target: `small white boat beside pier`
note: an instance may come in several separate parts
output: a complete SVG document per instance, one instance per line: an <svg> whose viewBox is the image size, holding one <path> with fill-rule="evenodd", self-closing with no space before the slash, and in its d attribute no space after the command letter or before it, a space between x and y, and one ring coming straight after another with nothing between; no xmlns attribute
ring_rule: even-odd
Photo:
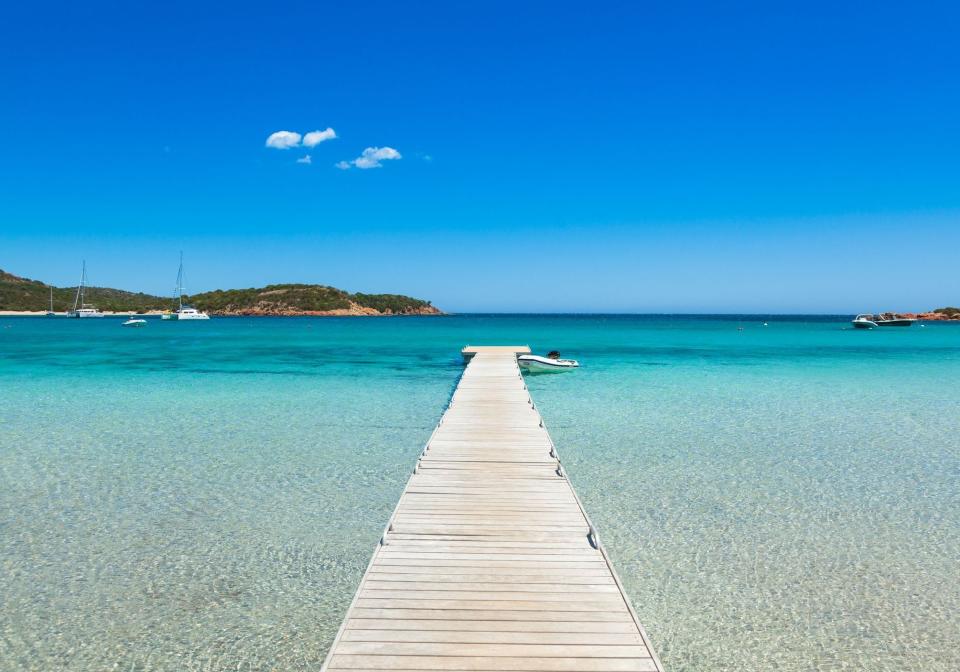
<svg viewBox="0 0 960 672"><path fill-rule="evenodd" d="M522 354L517 356L517 360L521 369L533 372L559 372L574 369L579 367L579 361L570 359L561 359L559 351L552 351L545 356L541 356L530 354Z"/></svg>

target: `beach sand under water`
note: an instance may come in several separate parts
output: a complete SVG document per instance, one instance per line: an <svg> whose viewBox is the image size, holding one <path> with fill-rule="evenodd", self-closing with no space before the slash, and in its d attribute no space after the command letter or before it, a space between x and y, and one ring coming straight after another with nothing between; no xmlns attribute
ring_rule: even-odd
<svg viewBox="0 0 960 672"><path fill-rule="evenodd" d="M140 330L121 329L119 319L81 320L0 317L0 670L305 670L319 667L393 506L462 369L459 348L468 343L528 343L538 352L555 349L582 362L577 372L529 377L528 384L576 486L668 671L838 670L947 672L960 669L958 558L960 554L960 324L866 331L848 329L848 318L553 316L458 316L438 318L235 318L183 324L152 319Z"/></svg>

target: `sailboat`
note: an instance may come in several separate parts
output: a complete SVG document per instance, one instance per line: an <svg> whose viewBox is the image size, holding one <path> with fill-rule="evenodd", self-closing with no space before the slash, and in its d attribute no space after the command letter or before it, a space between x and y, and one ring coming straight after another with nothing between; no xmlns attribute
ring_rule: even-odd
<svg viewBox="0 0 960 672"><path fill-rule="evenodd" d="M84 297L87 279L86 276L85 259L83 262L81 277L74 303L73 310L68 313L69 317L84 318L99 318L105 315L93 306L89 305L84 302Z"/></svg>
<svg viewBox="0 0 960 672"><path fill-rule="evenodd" d="M53 316L55 315L53 307L53 289L54 288L50 287L50 306L49 311L46 312L46 316Z"/></svg>
<svg viewBox="0 0 960 672"><path fill-rule="evenodd" d="M178 309L172 313L164 313L161 319L168 320L209 320L210 318L206 312L199 311L192 306L183 303L183 256L181 251L180 258L175 298L178 300Z"/></svg>

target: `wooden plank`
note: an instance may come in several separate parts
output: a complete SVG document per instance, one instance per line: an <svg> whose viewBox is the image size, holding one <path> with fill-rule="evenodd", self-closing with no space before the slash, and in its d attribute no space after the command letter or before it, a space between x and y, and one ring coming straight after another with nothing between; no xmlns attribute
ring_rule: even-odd
<svg viewBox="0 0 960 672"><path fill-rule="evenodd" d="M363 600L413 600L449 602L455 602L452 608L460 608L461 604L468 602L504 602L519 603L568 602L572 599L567 591L539 591L530 586L513 586L511 590L494 590L466 585L454 589L450 586L441 586L440 589L430 590L425 587L409 587L400 585L371 587L365 583L360 595ZM593 608L619 607L620 599L618 590L608 591L591 590L579 593L574 601L577 607L588 605Z"/></svg>
<svg viewBox="0 0 960 672"><path fill-rule="evenodd" d="M595 555L595 551L586 547L585 541L580 545L568 545L536 546L537 542L509 542L505 541L487 542L468 542L436 541L428 539L419 542L393 539L390 544L390 551L408 550L418 552L426 551L452 553L474 551L481 550L486 553L495 553L500 554L521 552L525 554L552 555L566 553L572 553L584 555Z"/></svg>
<svg viewBox="0 0 960 672"><path fill-rule="evenodd" d="M569 569L592 569L605 567L605 563L601 560L565 561L554 561L532 560L525 561L509 560L438 560L434 559L416 560L404 558L377 557L376 566L385 567L418 565L424 567L441 567L445 568L462 567L490 569L499 568L534 568L538 570L558 568Z"/></svg>
<svg viewBox="0 0 960 672"><path fill-rule="evenodd" d="M502 511L496 512L489 510L485 512L481 510L457 512L423 512L409 511L405 509L397 514L409 523L441 523L445 525L475 525L486 524L505 525L526 525L527 520L536 520L538 524L551 525L558 523L564 523L580 527L586 523L582 517L568 512L554 513L542 511L535 516L514 511Z"/></svg>
<svg viewBox="0 0 960 672"><path fill-rule="evenodd" d="M607 646L612 645L643 645L640 633L549 632L527 632L428 630L419 628L412 630L394 630L352 629L348 627L341 640L353 642L383 642L469 644L541 644Z"/></svg>
<svg viewBox="0 0 960 672"><path fill-rule="evenodd" d="M531 530L543 528L555 529L560 528L574 528L578 530L587 526L586 520L558 515L553 515L543 512L543 519L536 518L536 526L527 522L530 518L511 513L497 514L491 514L479 517L463 514L438 514L437 516L419 515L415 513L398 513L395 519L395 530L396 523L415 524L432 527L437 526L465 526L475 529L490 527L509 530Z"/></svg>
<svg viewBox="0 0 960 672"><path fill-rule="evenodd" d="M621 600L601 600L593 596L590 601L580 600L549 600L546 595L531 596L527 599L493 599L493 594L487 595L487 599L441 599L415 598L407 599L367 598L362 591L355 603L357 608L380 609L413 609L462 611L475 610L540 611L558 608L557 601L566 612L600 612L620 615L627 611Z"/></svg>
<svg viewBox="0 0 960 672"><path fill-rule="evenodd" d="M370 596L387 597L386 592L407 591L423 591L423 595L443 591L447 594L505 593L511 595L535 594L545 592L567 594L572 592L585 593L606 593L619 594L616 585L612 582L604 584L590 583L575 585L560 583L544 583L524 582L519 587L510 582L488 582L461 580L457 582L397 580L378 578L371 573L364 585L364 595Z"/></svg>
<svg viewBox="0 0 960 672"><path fill-rule="evenodd" d="M597 583L602 579L612 579L604 566L600 565L592 568L558 569L543 567L528 569L517 567L442 567L415 565L383 565L377 564L372 567L368 577L373 578L378 575L417 576L424 574L430 575L431 580L442 581L467 581L474 577L480 576L489 578L472 580L485 581L520 582Z"/></svg>
<svg viewBox="0 0 960 672"><path fill-rule="evenodd" d="M476 349L450 402L401 497L381 545L377 548L322 670L438 670L544 672L662 672L602 550L588 540L590 525L567 478L557 471L558 460L517 366L514 348Z"/></svg>
<svg viewBox="0 0 960 672"><path fill-rule="evenodd" d="M492 609L439 609L426 607L420 608L399 608L363 607L354 605L348 617L357 618L398 619L415 619L458 621L462 620L473 621L477 620L520 621L586 621L627 623L622 612L600 611L572 611L552 609L542 610L516 610L500 608Z"/></svg>
<svg viewBox="0 0 960 672"><path fill-rule="evenodd" d="M518 506L524 506L531 504L561 506L567 509L576 504L576 500L569 494L560 492L546 495L531 493L499 493L495 491L466 492L462 489L449 488L445 491L437 491L437 489L419 489L414 485L405 493L404 500L401 504L421 502L438 503L454 503L459 502L472 506L479 505L484 503L493 505L500 504Z"/></svg>
<svg viewBox="0 0 960 672"><path fill-rule="evenodd" d="M593 658L539 658L530 656L516 657L482 657L478 656L460 657L372 655L342 655L336 652L330 659L329 670L402 670L409 672L424 670L506 672L656 672L657 668L651 658L603 659Z"/></svg>
<svg viewBox="0 0 960 672"><path fill-rule="evenodd" d="M569 553L558 555L523 554L515 553L499 554L466 552L456 553L433 552L429 551L415 552L403 549L395 550L387 546L382 551L381 558L414 560L418 562L432 560L436 561L445 560L455 561L459 560L494 561L503 562L532 561L540 563L553 562L587 562L591 561L602 563L603 559L597 553L581 554Z"/></svg>
<svg viewBox="0 0 960 672"><path fill-rule="evenodd" d="M467 345L461 351L463 355L475 355L480 354L484 355L493 354L508 354L512 355L521 354L528 354L531 352L529 346L479 346ZM479 361L484 358L480 357L475 361Z"/></svg>
<svg viewBox="0 0 960 672"><path fill-rule="evenodd" d="M467 580L466 577L480 575L496 577L493 581L506 581L511 577L517 577L518 582L525 579L535 581L540 577L558 582L596 583L597 577L610 578L602 563L572 568L565 567L555 568L551 565L543 564L531 567L524 567L508 565L497 567L471 567L457 566L439 567L434 565L408 564L410 565L376 563L371 569L370 574L395 574L408 576L426 574L441 577L450 577L441 580ZM581 578L586 580L582 581L573 581Z"/></svg>
<svg viewBox="0 0 960 672"><path fill-rule="evenodd" d="M529 632L534 633L560 633L639 634L636 626L631 622L621 620L613 621L592 621L580 620L558 621L518 620L465 620L427 619L415 620L405 619L351 618L345 624L345 631L365 629L433 632L478 632L489 633L502 632L514 634Z"/></svg>
<svg viewBox="0 0 960 672"><path fill-rule="evenodd" d="M471 657L475 656L494 657L532 657L609 658L648 658L645 647L634 645L582 645L560 644L446 643L424 642L392 642L342 641L338 653L345 655L433 656L442 656Z"/></svg>

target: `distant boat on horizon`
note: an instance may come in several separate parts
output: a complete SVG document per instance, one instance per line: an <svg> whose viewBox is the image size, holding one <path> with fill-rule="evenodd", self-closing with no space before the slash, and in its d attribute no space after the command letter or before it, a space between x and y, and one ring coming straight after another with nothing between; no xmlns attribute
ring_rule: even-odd
<svg viewBox="0 0 960 672"><path fill-rule="evenodd" d="M188 304L183 304L183 254L181 250L180 257L180 261L175 292L175 297L178 302L178 309L171 313L164 313L160 318L164 320L209 320L210 318L206 312L200 311Z"/></svg>
<svg viewBox="0 0 960 672"><path fill-rule="evenodd" d="M105 316L95 307L85 303L85 292L87 279L86 274L85 260L83 260L81 278L78 287L73 308L68 314L70 317L81 318L100 318ZM51 295L51 310L52 308L52 293Z"/></svg>

